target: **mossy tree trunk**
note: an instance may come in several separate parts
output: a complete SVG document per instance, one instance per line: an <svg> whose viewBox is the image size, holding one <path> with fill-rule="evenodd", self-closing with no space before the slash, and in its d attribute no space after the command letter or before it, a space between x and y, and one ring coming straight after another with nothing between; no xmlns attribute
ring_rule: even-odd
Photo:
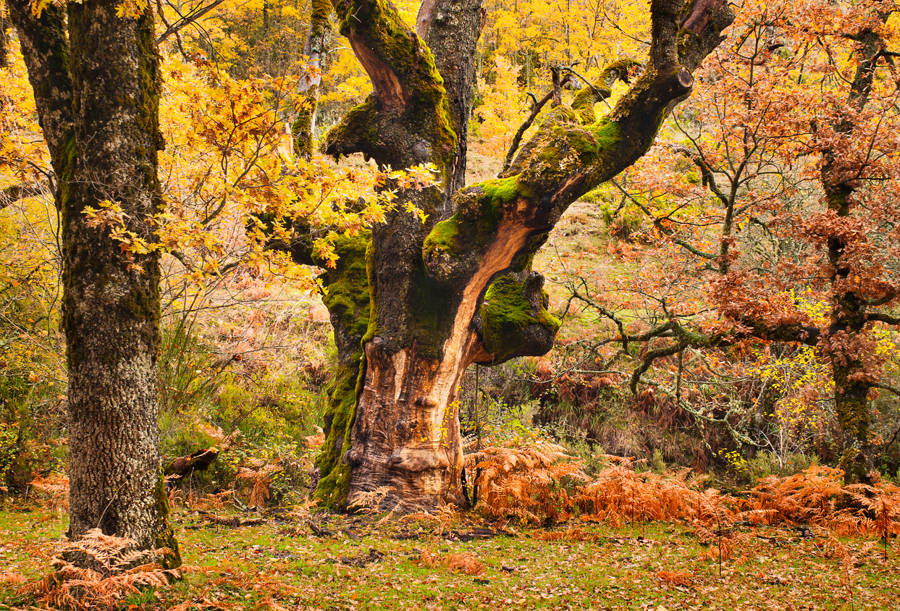
<svg viewBox="0 0 900 611"><path fill-rule="evenodd" d="M73 538L92 528L100 527L104 533L133 538L140 548L168 547L174 552L165 559L170 566L178 563L177 545L167 521L168 507L161 477L158 442L156 361L159 341L159 266L157 255L124 253L105 228L88 225L84 210L105 201L117 202L125 213L129 230L149 240L153 238L149 217L159 211L161 202L157 174L157 151L163 144L158 128L160 78L151 9L135 19L116 17L116 3L92 0L68 4L68 14L52 5L34 18L28 0L12 0L10 5L35 93L40 120L58 182L57 203L60 209L63 256L63 322L67 345L69 434L70 522L68 535Z"/></svg>
<svg viewBox="0 0 900 611"><path fill-rule="evenodd" d="M848 167L840 146L825 150L821 178L827 209L842 221L827 241L827 254L831 272L831 314L825 349L831 360L835 407L839 431L840 466L848 483L868 482L873 463L873 449L870 437L871 415L869 393L878 380L866 363L866 356L874 348L860 339L866 326L880 318L865 298L858 293L853 278L865 273L852 253L866 237L854 235L852 217L859 203L855 195L858 185L856 168ZM859 57L848 98L848 108L854 112L861 112L868 102L879 58L884 49L884 42L876 31L864 31L860 37ZM842 139L858 137L854 123L849 117L834 127ZM891 317L884 317L882 321L891 322ZM881 16L884 21L889 17L886 13Z"/></svg>
<svg viewBox="0 0 900 611"><path fill-rule="evenodd" d="M8 26L5 3L0 2L0 68L3 68L7 66L9 49L8 44L8 34L7 36Z"/></svg>
<svg viewBox="0 0 900 611"><path fill-rule="evenodd" d="M399 204L371 234L371 239L355 246L347 261L358 271L351 277L334 271L325 281L337 337L350 337L339 328L355 328L363 349L356 362L342 363L343 379L333 386L317 494L333 506L352 503L376 492L384 507L420 507L461 500L460 478L462 455L456 400L459 381L470 363L496 364L517 356L542 354L549 350L560 323L548 312L542 277L531 271L531 259L570 202L634 163L651 145L660 125L675 104L691 92L693 70L721 41L720 33L732 20L731 12L722 0L653 0L652 5L652 46L642 74L608 117L595 117L591 102L580 95L577 109L560 106L552 112L501 178L461 188L465 149L458 134L466 132L474 70L473 56L481 21L481 1L426 0L419 15L419 30L426 39L407 29L388 0L335 0L340 27L372 80L374 93L327 135L325 151L333 155L360 152L382 165L401 168L428 161L438 167L443 187L398 193ZM409 201L428 214L425 223L403 209ZM365 331L351 313L367 311ZM362 252L365 256L366 279L362 284ZM604 81L594 91L607 89Z"/></svg>
<svg viewBox="0 0 900 611"><path fill-rule="evenodd" d="M332 11L331 0L311 0L310 23L304 50L306 65L300 79L300 92L302 99L301 103L291 127L295 155L308 160L312 156L318 105L319 89L321 82L321 71L332 29L329 19Z"/></svg>

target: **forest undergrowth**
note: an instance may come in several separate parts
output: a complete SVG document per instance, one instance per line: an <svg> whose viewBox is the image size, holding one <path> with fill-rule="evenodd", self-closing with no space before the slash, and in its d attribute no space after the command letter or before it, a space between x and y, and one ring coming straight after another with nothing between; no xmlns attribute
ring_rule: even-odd
<svg viewBox="0 0 900 611"><path fill-rule="evenodd" d="M900 487L889 482L844 486L839 470L815 465L790 477L769 476L750 489L731 494L705 487L707 480L685 469L660 473L641 469L640 461L604 456L605 466L589 477L582 462L548 440L532 439L527 445L508 442L468 454L467 468L477 499L472 510L446 507L430 512L380 512L364 506L347 515L322 512L311 502L256 507L250 498L265 499L266 476L260 474L249 491L191 492L172 487L169 496L185 566L175 572L162 567L158 555L130 552L128 541L94 532L77 542L65 542L65 480L37 482L30 501L10 504L0 513L1 555L0 596L7 608L270 609L303 608L476 608L515 604L531 607L592 608L889 608L900 582L897 536L900 532ZM70 562L78 552L95 559L91 569L76 569Z"/></svg>

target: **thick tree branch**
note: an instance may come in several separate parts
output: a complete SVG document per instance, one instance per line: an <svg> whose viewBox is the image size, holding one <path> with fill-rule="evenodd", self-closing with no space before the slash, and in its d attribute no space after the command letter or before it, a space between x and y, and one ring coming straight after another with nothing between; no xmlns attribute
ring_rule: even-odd
<svg viewBox="0 0 900 611"><path fill-rule="evenodd" d="M630 71L640 64L631 59L622 59L608 65L595 83L585 82L585 86L575 96L571 106L579 115L583 122L589 123L594 120L594 104L607 99L612 93L610 88L618 79L626 83L630 82ZM508 150L501 176L521 171L522 165L517 161L515 168L511 173L510 169L524 133L530 128L543 107L553 99L555 106L559 104L562 87L572 78L585 79L570 68L564 67L553 70L553 88L540 100L534 99L532 111L517 131ZM519 156L524 159L529 156L530 149ZM560 76L565 71L566 75ZM555 117L550 117L551 122Z"/></svg>
<svg viewBox="0 0 900 611"><path fill-rule="evenodd" d="M524 272L519 274L504 274L494 281L487 291L474 321L474 326L479 335L482 350L472 359L478 363L496 365L518 356L541 356L551 349L561 322L546 310L550 300L543 288L544 278L536 272Z"/></svg>
<svg viewBox="0 0 900 611"><path fill-rule="evenodd" d="M483 291L494 276L505 270L520 271L526 269L530 254L543 243L549 231L569 204L597 185L611 178L630 165L650 147L659 127L674 105L690 92L693 81L688 68L693 69L720 42L722 29L732 21L733 15L724 2L705 2L688 4L683 28L679 27L683 2L658 0L652 3L653 41L650 59L642 74L608 117L593 120L593 115L563 107L554 110L503 177L466 188L455 195L456 214L433 228L423 247L424 261L430 275L439 282L449 285L465 285L473 279L482 284L479 291ZM703 19L697 18L698 13L709 14Z"/></svg>
<svg viewBox="0 0 900 611"><path fill-rule="evenodd" d="M896 326L900 325L900 316L881 312L870 312L865 314L866 321L881 322L890 325Z"/></svg>
<svg viewBox="0 0 900 611"><path fill-rule="evenodd" d="M642 357L640 362L633 372L629 385L630 389L633 394L637 394L637 387L640 382L642 376L651 366L658 359L674 355L679 353L687 348L687 344L681 341L659 348L648 350Z"/></svg>
<svg viewBox="0 0 900 611"><path fill-rule="evenodd" d="M630 387L634 394L641 377L652 365L655 360L675 354L687 348L720 348L729 346L748 338L756 338L766 341L793 342L813 346L817 344L821 336L821 332L818 328L794 322L772 323L748 317L741 317L738 321L739 326L732 331L706 334L689 329L673 318L666 323L641 335L627 337L630 342L646 342L655 337L661 337L670 330L676 342L664 347L651 350L644 354L632 377Z"/></svg>
<svg viewBox="0 0 900 611"><path fill-rule="evenodd" d="M340 32L348 38L355 53L372 81L374 91L365 102L348 113L340 123L327 136L324 152L336 156L359 152L383 165L401 168L425 162L435 162L445 176L456 145L456 135L448 116L448 104L446 91L430 50L415 32L409 30L391 3L384 0L336 0L333 4L340 21Z"/></svg>
<svg viewBox="0 0 900 611"><path fill-rule="evenodd" d="M10 17L18 32L21 48L34 94L39 121L50 152L52 166L57 176L63 176L71 158L70 152L73 137L72 82L69 70L69 47L66 29L65 8L52 4L45 6L38 17L34 16L30 0L7 0Z"/></svg>
<svg viewBox="0 0 900 611"><path fill-rule="evenodd" d="M812 346L817 345L822 337L822 331L817 327L793 321L767 321L744 315L739 315L732 318L740 326L736 334L742 338L753 337L768 341L794 342Z"/></svg>
<svg viewBox="0 0 900 611"><path fill-rule="evenodd" d="M890 392L899 397L900 397L900 387L898 387L879 382L875 382L870 385Z"/></svg>

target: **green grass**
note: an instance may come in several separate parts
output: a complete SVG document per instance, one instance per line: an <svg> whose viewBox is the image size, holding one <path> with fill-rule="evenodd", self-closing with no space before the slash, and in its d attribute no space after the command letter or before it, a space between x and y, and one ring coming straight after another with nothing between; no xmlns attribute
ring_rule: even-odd
<svg viewBox="0 0 900 611"><path fill-rule="evenodd" d="M213 524L196 512L180 509L174 516L185 562L189 566L186 578L168 589L134 596L125 602L144 608L166 608L183 601L241 609L284 607L343 609L470 608L683 608L756 609L763 608L886 609L895 606L900 585L899 549L884 561L877 541L845 540L855 559L850 562L832 557L823 534L807 538L792 530L744 529L719 575L716 541L705 546L689 527L661 524L615 527L582 525L573 537L567 526L555 529L561 539L546 541L548 530L506 527L505 534L463 542L452 533L467 533L486 524L466 520L442 528L434 520L380 522L378 518L314 515L310 519L330 534L315 537L304 514L275 516L262 525L232 528ZM65 531L65 515L41 509L0 512L0 575L13 573L34 580L45 571L55 543ZM431 568L421 563L422 550L438 555L470 553L486 565L483 573L471 576L439 565ZM0 600L10 605L26 605L30 602L0 578Z"/></svg>

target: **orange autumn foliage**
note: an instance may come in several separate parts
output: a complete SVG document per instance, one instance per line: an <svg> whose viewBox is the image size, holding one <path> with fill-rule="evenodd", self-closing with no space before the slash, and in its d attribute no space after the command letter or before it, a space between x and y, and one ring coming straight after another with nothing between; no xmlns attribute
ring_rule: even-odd
<svg viewBox="0 0 900 611"><path fill-rule="evenodd" d="M841 470L816 465L789 477L768 477L743 495L729 495L712 488L701 488L701 478L693 477L689 469L663 474L636 471L627 463L610 465L591 478L584 471L582 462L569 455L558 445L540 441L525 447L493 446L469 455L466 466L473 474L478 493L476 508L490 518L501 519L515 518L525 523L562 523L574 518L584 522L602 522L614 525L650 521L684 523L706 528L719 527L742 521L757 524L803 524L823 527L840 534L870 536L900 535L900 487L888 482L843 485Z"/></svg>

